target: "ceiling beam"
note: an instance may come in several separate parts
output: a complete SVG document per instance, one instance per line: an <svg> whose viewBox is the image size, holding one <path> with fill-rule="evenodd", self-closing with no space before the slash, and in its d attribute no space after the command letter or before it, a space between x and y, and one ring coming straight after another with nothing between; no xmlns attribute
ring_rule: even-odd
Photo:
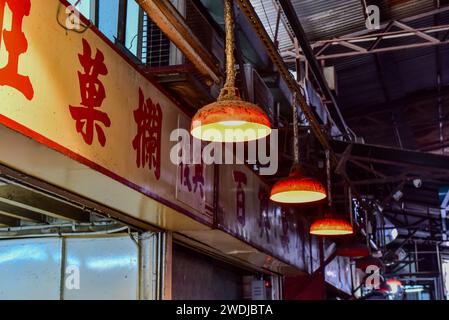
<svg viewBox="0 0 449 320"><path fill-rule="evenodd" d="M15 218L29 221L34 222L44 223L45 221L45 215L42 214L25 208L13 205L9 203L3 202L1 201L2 199L0 198L0 214L10 216Z"/></svg>
<svg viewBox="0 0 449 320"><path fill-rule="evenodd" d="M399 149L365 144L353 143L350 159L353 158L374 163L381 163L394 165L404 167L408 167L414 170L431 170L437 172L449 172L449 162L445 156L413 151ZM331 143L334 151L338 154L343 154L347 147L348 143L340 141L334 140Z"/></svg>
<svg viewBox="0 0 449 320"><path fill-rule="evenodd" d="M0 213L0 225L4 225L10 227L16 227L20 226L20 219L14 218L9 216L1 215Z"/></svg>
<svg viewBox="0 0 449 320"><path fill-rule="evenodd" d="M445 41L437 42L429 42L416 43L412 44L391 46L369 50L362 51L358 50L354 50L342 53L330 54L323 54L316 57L317 60L325 60L341 58L351 57L368 54L379 53L393 52L394 51L412 49L428 47L435 46L445 45L449 44L449 41Z"/></svg>
<svg viewBox="0 0 449 320"><path fill-rule="evenodd" d="M431 26L422 28L413 28L397 21L391 21L386 27L384 31L370 34L365 36L355 37L345 37L319 41L311 45L315 53L316 60L321 61L340 58L356 56L366 54L380 53L415 48L419 48L431 46L437 46L448 43L446 36L441 39L431 36L432 33L438 33L449 30L449 24ZM406 38L414 37L424 39L426 42L417 42L404 45L390 45L380 48L378 46L382 40L389 40L402 38ZM351 50L345 52L341 52L330 54L325 54L326 50L333 47L344 47ZM286 62L290 62L291 58L295 58L295 53L292 49L283 51L283 55L286 59ZM401 28L401 31L390 31L393 26ZM360 46L363 42L366 46ZM300 57L304 60L304 55Z"/></svg>
<svg viewBox="0 0 449 320"><path fill-rule="evenodd" d="M21 207L27 209L31 209L38 212L58 218L63 219L80 222L90 222L90 214L82 209L71 205L65 202L58 200L37 192L14 185L5 185L0 187L0 202L15 206Z"/></svg>
<svg viewBox="0 0 449 320"><path fill-rule="evenodd" d="M197 68L200 73L207 77L212 81L216 83L220 83L220 72L215 59L208 51L188 26L184 18L173 5L169 1L161 0L135 0L138 4L148 15L151 19L167 36Z"/></svg>
<svg viewBox="0 0 449 320"><path fill-rule="evenodd" d="M411 16L398 20L399 21L403 23L413 22L414 21L431 16L445 12L449 11L449 5L447 5L431 11L430 11ZM347 39L346 38L358 37L364 35L368 35L373 32L372 31L372 30L364 28L362 30L348 34L341 38ZM388 21L380 26L380 29L385 29L391 21Z"/></svg>

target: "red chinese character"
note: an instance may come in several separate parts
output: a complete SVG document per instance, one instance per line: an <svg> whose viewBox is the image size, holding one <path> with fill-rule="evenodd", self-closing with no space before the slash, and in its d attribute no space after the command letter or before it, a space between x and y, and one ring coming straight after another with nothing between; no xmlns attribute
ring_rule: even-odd
<svg viewBox="0 0 449 320"><path fill-rule="evenodd" d="M237 184L236 199L236 213L238 222L243 226L245 225L245 215L246 217L245 210L245 192L243 188L243 186L247 184L247 178L245 174L245 173L238 171L233 171L233 174L234 180Z"/></svg>
<svg viewBox="0 0 449 320"><path fill-rule="evenodd" d="M142 90L139 87L139 107L134 112L134 119L137 125L137 133L132 142L133 147L137 152L136 159L136 163L139 168L148 165L149 169L154 171L154 175L158 181L160 177L161 157L161 137L162 121L163 117L161 108L159 104L154 104L151 99L145 100Z"/></svg>
<svg viewBox="0 0 449 320"><path fill-rule="evenodd" d="M82 106L76 107L69 105L71 116L76 122L76 130L83 136L84 140L88 145L92 145L95 131L97 132L99 144L104 147L106 143L106 138L103 129L100 125L100 123L107 127L111 127L111 122L107 114L98 110L106 96L105 89L102 83L98 78L101 75L107 75L108 71L104 62L104 54L98 49L94 59L91 58L92 51L88 42L83 38L83 54L78 55L81 64L83 68L83 73L78 72L78 76L79 80Z"/></svg>
<svg viewBox="0 0 449 320"><path fill-rule="evenodd" d="M186 186L189 192L193 191L192 190L192 185L190 179L190 166L182 163L180 165L181 174L180 175L181 182L181 186Z"/></svg>
<svg viewBox="0 0 449 320"><path fill-rule="evenodd" d="M194 186L193 192L196 193L197 191L198 188L202 199L204 196L204 186L205 182L204 175L204 164L195 164L195 166L194 175L192 179Z"/></svg>
<svg viewBox="0 0 449 320"><path fill-rule="evenodd" d="M180 167L180 178L181 186L185 186L189 192L195 193L199 190L201 198L205 197L204 196L204 186L205 182L204 175L204 164L195 164L194 166L188 165L181 163L179 167ZM191 179L191 169L194 169L193 176Z"/></svg>
<svg viewBox="0 0 449 320"><path fill-rule="evenodd" d="M21 75L18 73L19 63L19 56L27 51L28 45L25 35L22 30L23 20L25 16L29 16L31 8L31 4L30 0L24 0L20 1L14 0L0 0L0 47L2 42L2 35L4 38L4 42L8 56L8 61L5 67L0 69L0 86L9 86L18 90L29 100L33 99L34 91L31 82L28 76ZM11 30L7 30L3 29L4 17L6 7L6 3L12 13Z"/></svg>
<svg viewBox="0 0 449 320"><path fill-rule="evenodd" d="M269 206L269 199L267 191L264 188L260 187L258 197L260 205L259 218L260 238L264 237L263 236L264 231L267 239L267 242L270 242L269 233L271 229L271 225L268 214Z"/></svg>

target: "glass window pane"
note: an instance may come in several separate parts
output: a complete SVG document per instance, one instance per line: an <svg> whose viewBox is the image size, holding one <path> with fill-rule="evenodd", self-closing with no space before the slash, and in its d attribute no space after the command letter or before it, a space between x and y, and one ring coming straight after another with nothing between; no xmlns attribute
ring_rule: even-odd
<svg viewBox="0 0 449 320"><path fill-rule="evenodd" d="M90 1L92 0L68 0L69 3L73 5L75 5L75 7L82 15L88 19L91 19L90 12L90 7L91 9Z"/></svg>
<svg viewBox="0 0 449 320"><path fill-rule="evenodd" d="M99 9L98 18L99 18L98 25L99 29L111 40L114 41L117 36L118 20L119 0L99 0L98 11Z"/></svg>
<svg viewBox="0 0 449 320"><path fill-rule="evenodd" d="M128 1L127 9L126 28L126 35L125 44L128 49L135 55L137 55L138 33L139 9L139 7L136 1Z"/></svg>

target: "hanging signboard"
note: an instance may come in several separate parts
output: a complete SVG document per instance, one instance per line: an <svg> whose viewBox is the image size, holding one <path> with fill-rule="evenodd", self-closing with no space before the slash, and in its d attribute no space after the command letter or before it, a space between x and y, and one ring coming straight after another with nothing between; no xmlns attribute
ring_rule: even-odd
<svg viewBox="0 0 449 320"><path fill-rule="evenodd" d="M24 0L20 1L0 1L0 123L20 132L65 154L153 198L208 224L212 224L212 214L206 201L212 199L213 170L206 176L206 169L192 171L192 175L184 177L193 180L190 188L178 192L178 197L175 189L178 184L178 166L170 162L170 134L182 123L190 123L190 119L163 90L151 82L120 54L109 41L93 27L80 33L67 31L62 23L66 21L66 2L57 0L37 1ZM187 198L195 201L186 202Z"/></svg>
<svg viewBox="0 0 449 320"><path fill-rule="evenodd" d="M72 158L156 200L209 226L214 226L214 167L201 164L174 164L169 158L174 144L170 138L176 129L188 129L191 120L177 103L156 84L151 81L103 35L92 26L81 32L68 32L62 23L67 19L65 8L70 4L64 0L26 1L2 0L0 7L0 123ZM221 229L265 252L303 270L308 270L309 261L313 260L313 248L304 237L308 231L299 218L273 205L268 199L269 189L248 167L241 165L222 165L219 170L219 197L216 222Z"/></svg>
<svg viewBox="0 0 449 320"><path fill-rule="evenodd" d="M270 188L245 165L222 165L219 171L220 182L219 189L220 199L219 197L218 224L228 232L266 251L271 252L282 260L303 270L307 270L307 259L306 254L308 246L303 237L308 231L298 217L275 205L269 199Z"/></svg>
<svg viewBox="0 0 449 320"><path fill-rule="evenodd" d="M213 167L200 164L173 164L170 155L174 142L170 142L170 136L175 129L189 129L191 120L163 90L150 81L111 44L102 34L92 27L81 33L68 31L55 20L55 14L59 11L58 21L63 22L68 18L65 14L66 2L57 0L39 1L6 1L0 12L4 14L0 24L2 34L0 50L1 64L0 75L1 123L69 156L159 201L213 226L213 190L214 172ZM260 182L256 175L247 168L241 168L222 173L220 198L224 220L221 227L236 236L262 250L302 268L304 263L301 255L302 245L296 226L284 212L275 209L268 199L268 187ZM241 207L244 195L246 191L245 208ZM232 166L223 166L224 170L231 170Z"/></svg>

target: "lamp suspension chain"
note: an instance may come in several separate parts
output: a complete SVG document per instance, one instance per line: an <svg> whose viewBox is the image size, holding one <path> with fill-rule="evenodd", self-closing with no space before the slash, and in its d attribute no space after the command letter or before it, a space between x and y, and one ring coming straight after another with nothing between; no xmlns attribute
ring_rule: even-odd
<svg viewBox="0 0 449 320"><path fill-rule="evenodd" d="M236 76L234 50L234 39L235 35L234 16L234 0L224 0L224 10L225 32L226 44L225 42L226 65L226 80L218 98L218 100L205 106L198 110L194 116L191 123L191 135L204 141L225 142L246 142L261 139L271 134L271 125L270 120L265 111L255 104L241 99L239 91L236 87Z"/></svg>
<svg viewBox="0 0 449 320"><path fill-rule="evenodd" d="M328 203L329 208L333 207L332 206L332 202L331 183L331 170L330 155L330 151L328 150L325 151L326 161L326 167L327 183L328 191L327 189Z"/></svg>
<svg viewBox="0 0 449 320"><path fill-rule="evenodd" d="M298 119L298 113L296 101L297 101L297 94L295 91L293 94L292 104L293 112L293 123L294 143L294 165L298 166L300 162L299 159L299 131L298 124L299 126Z"/></svg>
<svg viewBox="0 0 449 320"><path fill-rule="evenodd" d="M350 222L353 227L354 225L353 209L352 196L352 190L350 186L349 185L347 189L348 191L348 199L349 203L348 204L350 216Z"/></svg>
<svg viewBox="0 0 449 320"><path fill-rule="evenodd" d="M235 68L234 45L234 33L233 0L224 0L225 9L224 14L225 25L226 39L225 49L226 55L226 82L224 86L225 89L228 89L228 94L234 93L235 87L235 81L236 75Z"/></svg>

